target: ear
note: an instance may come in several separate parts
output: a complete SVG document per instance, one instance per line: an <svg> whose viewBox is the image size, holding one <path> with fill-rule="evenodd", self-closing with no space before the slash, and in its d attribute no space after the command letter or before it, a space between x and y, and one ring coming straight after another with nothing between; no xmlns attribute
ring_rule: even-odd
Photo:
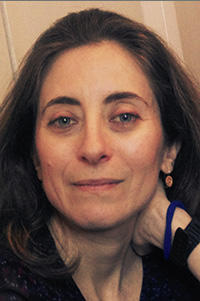
<svg viewBox="0 0 200 301"><path fill-rule="evenodd" d="M163 158L162 162L161 167L162 172L166 174L170 174L173 170L174 164L175 161L179 151L181 147L181 144L178 142L170 146L166 147Z"/></svg>
<svg viewBox="0 0 200 301"><path fill-rule="evenodd" d="M33 157L33 161L35 169L37 173L37 176L40 181L42 181L42 176L41 167L37 153L34 153Z"/></svg>

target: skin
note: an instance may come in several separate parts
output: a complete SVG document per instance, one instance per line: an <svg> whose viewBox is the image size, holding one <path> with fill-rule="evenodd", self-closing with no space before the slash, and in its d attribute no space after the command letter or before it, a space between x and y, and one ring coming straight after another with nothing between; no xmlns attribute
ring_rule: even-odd
<svg viewBox="0 0 200 301"><path fill-rule="evenodd" d="M163 245L165 229L165 223L167 210L170 203L166 196L162 183L158 183L155 195L154 196L151 201L141 213L138 217L137 221L134 227L134 232L133 236L134 246L138 253L142 255L147 254L151 249L153 245L162 249L163 249ZM172 241L176 231L179 227L185 229L192 220L191 216L184 210L180 208L176 208L172 222ZM187 264L189 269L200 282L200 269L199 265L200 259L200 242L193 250L189 256L187 260Z"/></svg>
<svg viewBox="0 0 200 301"><path fill-rule="evenodd" d="M130 241L132 237L132 230L138 215L150 201L155 193L160 170L169 173L177 152L176 146L166 147L158 107L147 78L143 73L136 60L128 52L115 42L104 42L80 47L64 52L55 60L42 85L35 137L36 151L34 161L37 172L49 200L56 209L57 213L52 221L51 228L52 233L56 232L57 238L63 241L64 237L69 236L73 246L77 247L81 258L81 262L77 271L73 277L87 300L130 300L134 293L138 300L142 283L142 272L141 259L130 250ZM130 286L130 279L140 279Z"/></svg>

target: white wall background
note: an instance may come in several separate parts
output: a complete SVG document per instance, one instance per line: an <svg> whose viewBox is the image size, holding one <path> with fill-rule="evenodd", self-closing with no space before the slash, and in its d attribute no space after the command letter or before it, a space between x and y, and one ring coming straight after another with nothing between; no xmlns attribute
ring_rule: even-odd
<svg viewBox="0 0 200 301"><path fill-rule="evenodd" d="M0 1L0 81L0 102L6 93L8 85L12 79L19 63L40 33L48 27L53 22L57 19L73 11L78 11L85 8L95 7L112 10L144 23L152 28L163 37L189 67L195 76L200 80L200 1Z"/></svg>

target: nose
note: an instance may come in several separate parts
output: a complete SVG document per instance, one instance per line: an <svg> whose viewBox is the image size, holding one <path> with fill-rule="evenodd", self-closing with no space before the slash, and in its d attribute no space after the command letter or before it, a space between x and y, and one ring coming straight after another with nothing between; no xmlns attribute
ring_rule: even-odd
<svg viewBox="0 0 200 301"><path fill-rule="evenodd" d="M98 128L89 128L85 130L84 134L81 140L78 157L79 155L79 160L87 164L93 165L97 165L106 161L110 160L111 156L111 150L107 139L105 133L102 133L102 130Z"/></svg>

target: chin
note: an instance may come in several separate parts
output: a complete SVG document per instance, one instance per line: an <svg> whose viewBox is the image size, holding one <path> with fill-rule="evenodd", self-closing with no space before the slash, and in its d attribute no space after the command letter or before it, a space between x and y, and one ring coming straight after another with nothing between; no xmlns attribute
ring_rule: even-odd
<svg viewBox="0 0 200 301"><path fill-rule="evenodd" d="M91 232L96 232L105 231L110 229L114 226L109 223L106 223L102 221L98 221L93 219L91 220L88 219L86 220L71 218L67 218L67 222L71 229L72 228L73 228L77 230Z"/></svg>
<svg viewBox="0 0 200 301"><path fill-rule="evenodd" d="M125 218L119 217L111 217L113 218L104 215L103 217L97 216L99 217L89 216L85 217L81 216L80 218L76 217L70 218L68 217L67 219L69 226L77 230L77 231L92 232L101 232L110 231L118 228L122 226L123 225L128 224L135 218L131 217L123 217Z"/></svg>

